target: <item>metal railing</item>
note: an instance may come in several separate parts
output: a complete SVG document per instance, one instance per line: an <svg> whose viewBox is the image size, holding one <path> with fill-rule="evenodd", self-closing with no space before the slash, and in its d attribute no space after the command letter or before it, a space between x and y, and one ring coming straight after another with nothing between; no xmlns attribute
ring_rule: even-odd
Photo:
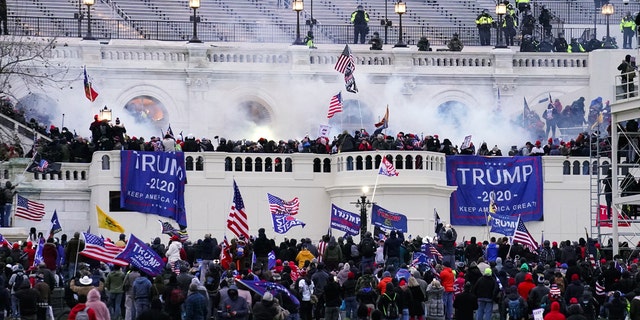
<svg viewBox="0 0 640 320"><path fill-rule="evenodd" d="M170 41L188 41L192 35L193 23L188 21L130 20L113 19L92 19L92 35L99 39L140 39ZM256 24L200 22L198 26L198 39L208 42L245 42L268 43L292 43L295 39L296 24ZM87 22L72 18L61 18L14 16L9 18L9 29L11 34L18 36L67 37L82 37L86 34ZM403 28L403 40L410 45L415 45L422 36L426 36L433 46L444 46L454 33L458 33L464 45L473 46L479 45L478 30L474 27L443 27L412 25L405 26ZM330 44L353 43L354 33L352 25L315 25L314 30L316 44ZM394 45L399 37L399 26L392 26L387 29L388 37L388 45ZM567 38L580 37L586 29L565 29L565 33L569 32ZM385 31L383 26L370 25L370 36L375 32L380 32L381 38ZM496 29L492 29L492 39L496 38ZM308 26L301 26L305 35Z"/></svg>

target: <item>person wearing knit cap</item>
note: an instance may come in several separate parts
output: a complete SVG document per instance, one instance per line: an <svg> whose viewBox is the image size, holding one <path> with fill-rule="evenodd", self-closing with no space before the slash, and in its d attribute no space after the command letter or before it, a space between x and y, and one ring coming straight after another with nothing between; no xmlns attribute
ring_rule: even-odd
<svg viewBox="0 0 640 320"><path fill-rule="evenodd" d="M169 243L168 248L165 254L167 258L167 263L168 267L173 268L178 260L180 260L180 252L182 248L182 244L179 239L178 235L173 235Z"/></svg>
<svg viewBox="0 0 640 320"><path fill-rule="evenodd" d="M555 301L551 303L550 308L550 312L548 313L544 316L544 320L564 320L566 319L565 315L561 311L561 306L559 302Z"/></svg>
<svg viewBox="0 0 640 320"><path fill-rule="evenodd" d="M570 279L572 280L566 288L564 294L565 302L569 303L572 298L574 298L579 299L583 294L584 290L584 286L582 282L580 280L580 276L577 274L572 274Z"/></svg>
<svg viewBox="0 0 640 320"><path fill-rule="evenodd" d="M263 294L261 301L257 302L253 307L252 312L254 320L270 320L275 319L279 312L277 306L274 302L274 298L272 294L268 291Z"/></svg>

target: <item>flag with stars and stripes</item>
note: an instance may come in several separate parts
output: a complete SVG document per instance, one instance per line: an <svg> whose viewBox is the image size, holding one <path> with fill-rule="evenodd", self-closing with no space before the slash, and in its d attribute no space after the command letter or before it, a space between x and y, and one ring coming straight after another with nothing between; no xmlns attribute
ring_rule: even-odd
<svg viewBox="0 0 640 320"><path fill-rule="evenodd" d="M537 253L538 248L538 244L531 234L530 234L523 221L519 217L518 223L513 235L513 242L519 243L523 245L524 247L529 249L529 251L533 253Z"/></svg>

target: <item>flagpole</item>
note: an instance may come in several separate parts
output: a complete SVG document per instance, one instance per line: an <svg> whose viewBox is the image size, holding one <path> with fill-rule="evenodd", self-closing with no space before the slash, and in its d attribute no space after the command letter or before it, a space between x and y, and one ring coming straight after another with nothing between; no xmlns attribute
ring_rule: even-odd
<svg viewBox="0 0 640 320"><path fill-rule="evenodd" d="M374 200L376 191L379 177L380 176L379 172L380 168L379 166L378 171L376 174L376 178L372 194L371 201L373 204ZM380 166L382 166L382 162L381 160Z"/></svg>
<svg viewBox="0 0 640 320"><path fill-rule="evenodd" d="M361 126L362 129L363 127L363 122L361 108L360 100L358 98L357 102L358 100L358 106L360 118Z"/></svg>

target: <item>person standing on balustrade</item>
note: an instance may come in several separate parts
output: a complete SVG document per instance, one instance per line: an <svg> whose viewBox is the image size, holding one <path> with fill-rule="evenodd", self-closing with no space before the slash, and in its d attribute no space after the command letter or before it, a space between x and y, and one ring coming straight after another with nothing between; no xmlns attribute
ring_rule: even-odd
<svg viewBox="0 0 640 320"><path fill-rule="evenodd" d="M636 28L636 24L633 17L631 16L631 12L627 11L625 15L622 19L620 23L620 28L623 35L623 49L632 49L632 40L635 33Z"/></svg>

